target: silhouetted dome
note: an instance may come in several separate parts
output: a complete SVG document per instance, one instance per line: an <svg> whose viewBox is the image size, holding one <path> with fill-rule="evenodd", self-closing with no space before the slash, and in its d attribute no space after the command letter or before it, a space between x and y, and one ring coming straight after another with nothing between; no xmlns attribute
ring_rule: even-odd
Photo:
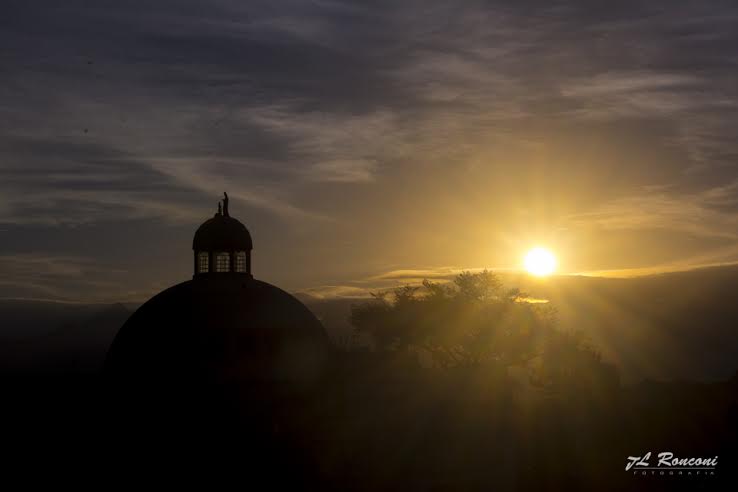
<svg viewBox="0 0 738 492"><path fill-rule="evenodd" d="M251 236L246 227L239 221L233 217L217 214L202 224L197 230L193 239L193 250L200 251L213 251L220 250L224 251L239 250L249 251L253 248Z"/></svg>
<svg viewBox="0 0 738 492"><path fill-rule="evenodd" d="M193 279L174 286L160 293L141 306L120 329L109 350L105 367L106 374L116 381L150 387L191 387L195 382L212 383L249 381L275 386L282 382L292 385L305 386L318 377L329 351L329 340L320 322L299 300L275 286L253 279L250 268L252 241L249 232L243 224L229 215L228 196L224 193L224 199L218 208L218 213L199 227L193 241L195 271Z"/></svg>
<svg viewBox="0 0 738 492"><path fill-rule="evenodd" d="M164 380L168 384L195 382L251 380L266 383L308 384L318 377L329 349L328 338L320 322L299 300L273 285L247 277L227 275L198 277L167 289L146 302L131 316L118 333L109 351L105 369L109 376L129 382L151 383Z"/></svg>

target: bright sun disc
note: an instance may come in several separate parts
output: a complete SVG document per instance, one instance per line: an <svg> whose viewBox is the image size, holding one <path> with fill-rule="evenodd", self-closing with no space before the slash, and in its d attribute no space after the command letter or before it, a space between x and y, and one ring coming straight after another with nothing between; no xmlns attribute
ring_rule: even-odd
<svg viewBox="0 0 738 492"><path fill-rule="evenodd" d="M526 271L535 276L544 276L552 274L556 267L556 259L554 255L550 250L541 247L537 247L530 250L526 255L524 260L524 264Z"/></svg>

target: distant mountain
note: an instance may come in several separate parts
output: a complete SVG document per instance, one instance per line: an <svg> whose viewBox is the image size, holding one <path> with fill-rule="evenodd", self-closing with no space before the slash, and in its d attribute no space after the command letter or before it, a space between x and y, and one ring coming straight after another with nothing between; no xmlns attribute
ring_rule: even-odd
<svg viewBox="0 0 738 492"><path fill-rule="evenodd" d="M0 368L11 371L95 371L101 368L108 348L118 330L132 313L122 304L104 305L89 305L71 304L37 301L0 301L0 326L4 327L0 333Z"/></svg>
<svg viewBox="0 0 738 492"><path fill-rule="evenodd" d="M21 339L51 332L62 324L71 322L91 316L97 311L104 307L104 305L71 303L36 300L12 299L2 299L0 303L0 339L16 338Z"/></svg>

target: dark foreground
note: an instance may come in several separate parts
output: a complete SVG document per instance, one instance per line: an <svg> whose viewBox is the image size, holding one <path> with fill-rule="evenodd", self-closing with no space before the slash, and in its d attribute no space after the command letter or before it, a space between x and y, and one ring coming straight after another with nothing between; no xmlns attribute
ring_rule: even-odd
<svg viewBox="0 0 738 492"><path fill-rule="evenodd" d="M77 372L6 374L2 377L5 448L12 458L4 463L5 472L18 473L25 483L44 482L99 486L203 483L247 490L281 489L326 490L736 490L736 444L738 440L738 380L706 384L678 383L644 383L627 387L571 387L555 391L529 387L515 378L485 375L478 370L436 372L395 361L380 360L354 354L339 360L318 386L308 390L275 392L270 388L225 385L162 387L124 393L111 389L100 374ZM653 465L659 452L670 451L677 457L718 457L717 470L695 472L624 471L628 456L639 456L651 451Z"/></svg>

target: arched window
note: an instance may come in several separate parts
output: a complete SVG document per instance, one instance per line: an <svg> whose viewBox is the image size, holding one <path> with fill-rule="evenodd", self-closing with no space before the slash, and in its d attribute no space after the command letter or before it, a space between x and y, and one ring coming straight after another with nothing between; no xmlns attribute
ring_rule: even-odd
<svg viewBox="0 0 738 492"><path fill-rule="evenodd" d="M215 272L230 272L230 254L226 252L219 252L215 254Z"/></svg>
<svg viewBox="0 0 738 492"><path fill-rule="evenodd" d="M197 263L198 273L207 273L209 270L209 256L207 252L199 252L197 258L198 259Z"/></svg>
<svg viewBox="0 0 738 492"><path fill-rule="evenodd" d="M235 272L246 272L246 251L237 251L235 258Z"/></svg>

